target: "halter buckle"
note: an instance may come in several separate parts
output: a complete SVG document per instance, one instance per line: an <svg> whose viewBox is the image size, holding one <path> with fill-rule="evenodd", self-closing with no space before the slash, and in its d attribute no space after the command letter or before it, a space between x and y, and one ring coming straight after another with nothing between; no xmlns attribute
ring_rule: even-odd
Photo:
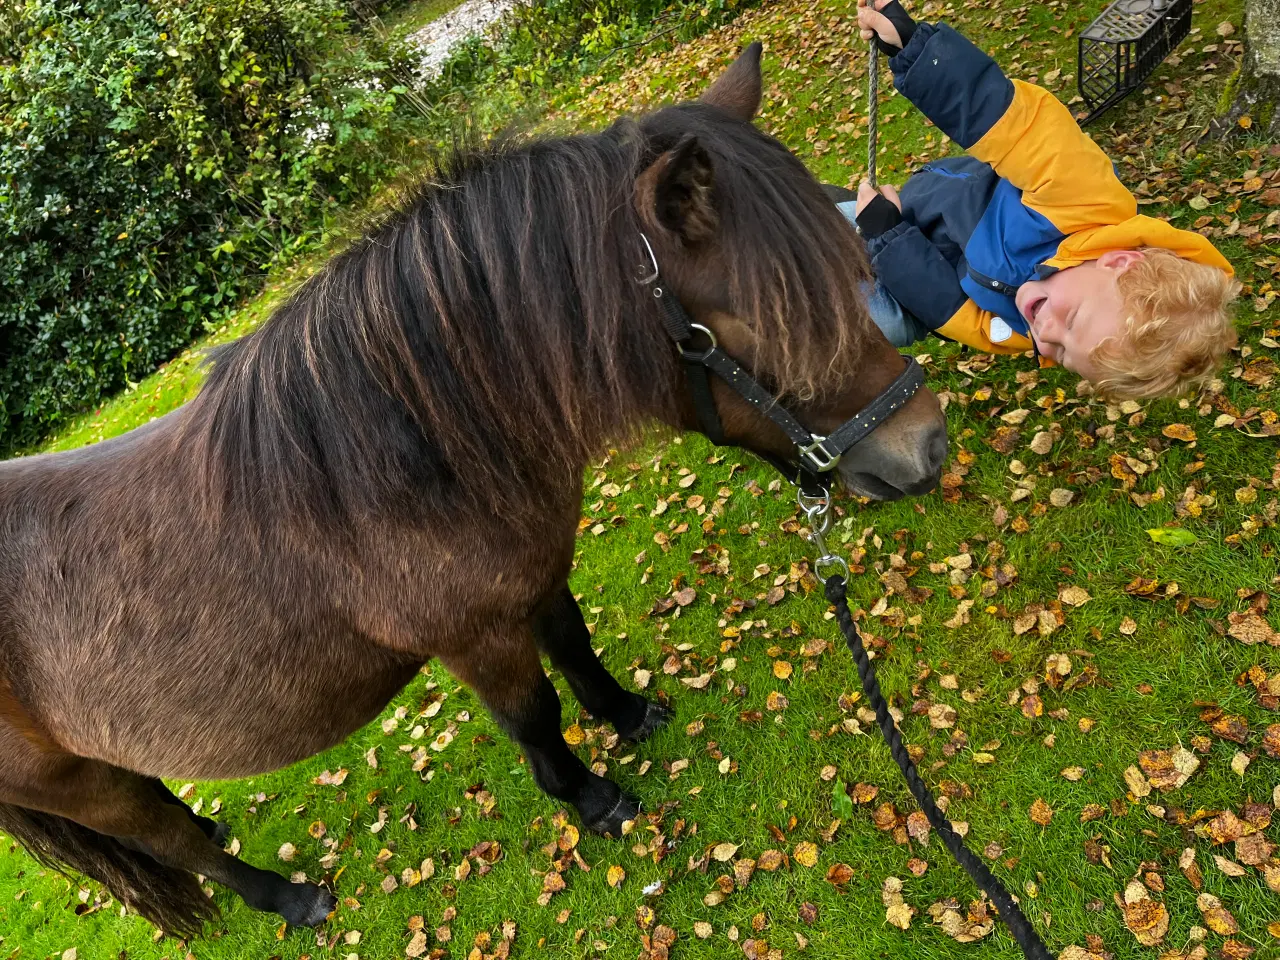
<svg viewBox="0 0 1280 960"><path fill-rule="evenodd" d="M806 462L816 472L826 472L835 468L841 458L841 453L832 454L822 445L827 438L823 436L813 435L813 443L806 445L796 445L802 462Z"/></svg>

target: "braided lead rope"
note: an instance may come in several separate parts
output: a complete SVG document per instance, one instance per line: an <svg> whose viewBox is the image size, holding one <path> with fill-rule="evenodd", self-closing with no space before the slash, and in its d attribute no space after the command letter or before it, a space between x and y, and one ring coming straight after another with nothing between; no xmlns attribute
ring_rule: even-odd
<svg viewBox="0 0 1280 960"><path fill-rule="evenodd" d="M835 607L838 621L850 650L856 661L863 690L876 715L877 722L893 758L906 780L911 793L954 858L995 905L1001 917L1028 960L1053 960L1052 955L1007 890L982 861L969 850L934 800L928 788L921 779L891 715L848 605L845 578L835 573L825 583L825 596Z"/></svg>
<svg viewBox="0 0 1280 960"><path fill-rule="evenodd" d="M879 53L874 36L870 42L870 58L868 74L868 180L873 189L878 186L877 179L876 162L878 131L878 91Z"/></svg>

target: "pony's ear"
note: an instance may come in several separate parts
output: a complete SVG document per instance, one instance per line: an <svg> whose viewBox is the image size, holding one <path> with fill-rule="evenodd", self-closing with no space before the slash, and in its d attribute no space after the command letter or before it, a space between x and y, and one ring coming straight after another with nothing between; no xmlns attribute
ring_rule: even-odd
<svg viewBox="0 0 1280 960"><path fill-rule="evenodd" d="M701 102L717 107L738 119L750 122L758 111L762 95L762 81L760 59L763 45L757 41L750 44L700 98Z"/></svg>
<svg viewBox="0 0 1280 960"><path fill-rule="evenodd" d="M636 184L637 203L644 218L675 234L688 246L696 246L710 240L719 226L713 195L713 169L710 157L694 135L686 134L673 149L663 153L639 177Z"/></svg>

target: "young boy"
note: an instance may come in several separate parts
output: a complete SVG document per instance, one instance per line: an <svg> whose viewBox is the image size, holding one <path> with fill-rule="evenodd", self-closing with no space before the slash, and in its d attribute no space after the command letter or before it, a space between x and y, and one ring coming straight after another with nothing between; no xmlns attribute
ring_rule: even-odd
<svg viewBox="0 0 1280 960"><path fill-rule="evenodd" d="M902 347L932 332L987 352L1014 353L1035 349L1043 364L1058 363L1092 382L1102 394L1120 399L1176 395L1212 376L1236 338L1228 306L1238 290L1230 264L1204 237L1138 214L1136 203L1101 150L1080 130L1068 110L1051 93L1035 85L1006 78L994 61L949 26L914 22L897 0L859 0L858 19L863 35L889 56L896 88L970 155L932 162L910 178L899 193L887 185L879 194L864 182L856 195L841 190L841 210L856 222L868 246L878 283L870 301L873 316L892 341Z"/></svg>

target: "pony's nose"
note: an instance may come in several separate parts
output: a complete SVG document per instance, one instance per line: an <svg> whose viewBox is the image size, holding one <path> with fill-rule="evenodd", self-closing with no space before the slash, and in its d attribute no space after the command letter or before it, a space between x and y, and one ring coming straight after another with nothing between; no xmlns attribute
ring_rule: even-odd
<svg viewBox="0 0 1280 960"><path fill-rule="evenodd" d="M927 442L926 453L929 472L940 476L948 454L948 436L945 422L934 427Z"/></svg>
<svg viewBox="0 0 1280 960"><path fill-rule="evenodd" d="M917 465L917 474L913 477L903 477L901 481L895 484L905 495L916 496L927 494L936 488L940 482L948 453L948 440L945 421L930 426L928 435L920 447L920 455Z"/></svg>

